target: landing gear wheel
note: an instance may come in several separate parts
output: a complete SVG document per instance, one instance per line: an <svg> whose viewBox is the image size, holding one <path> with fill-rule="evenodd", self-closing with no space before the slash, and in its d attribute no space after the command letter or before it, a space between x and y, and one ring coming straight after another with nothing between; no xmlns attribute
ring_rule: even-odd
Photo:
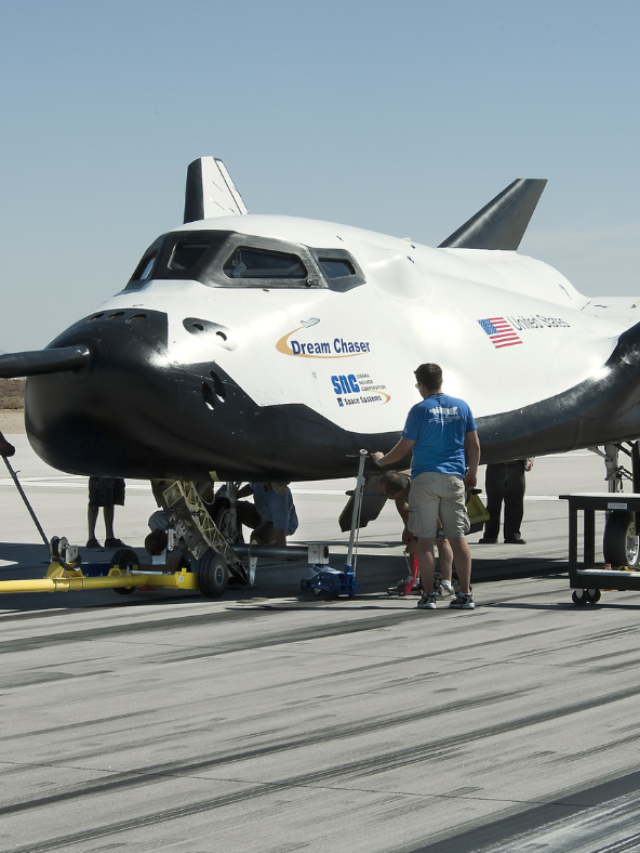
<svg viewBox="0 0 640 853"><path fill-rule="evenodd" d="M601 597L601 593L599 589L590 589L586 591L586 595L588 603L596 605L600 601Z"/></svg>
<svg viewBox="0 0 640 853"><path fill-rule="evenodd" d="M578 606L584 606L587 602L587 598L588 594L586 590L574 590L572 594L572 599L574 603Z"/></svg>
<svg viewBox="0 0 640 853"><path fill-rule="evenodd" d="M235 543L243 542L242 526L236 512L235 519L232 514L229 499L223 498L214 503L211 513L212 518L216 526L228 542L233 545Z"/></svg>
<svg viewBox="0 0 640 853"><path fill-rule="evenodd" d="M615 567L620 566L627 566L632 569L637 568L640 562L640 547L634 519L634 514L629 512L612 512L607 519L603 539L603 550L605 563Z"/></svg>
<svg viewBox="0 0 640 853"><path fill-rule="evenodd" d="M136 569L139 567L139 561L135 552L131 549L119 549L114 554L111 560L110 564L112 568L117 566L122 571L126 571L133 568ZM114 591L121 595L128 595L134 592L137 587L115 587Z"/></svg>
<svg viewBox="0 0 640 853"><path fill-rule="evenodd" d="M216 599L222 596L227 589L229 578L229 572L227 564L223 557L214 552L209 552L202 557L198 562L197 572L200 592L206 597L212 599Z"/></svg>

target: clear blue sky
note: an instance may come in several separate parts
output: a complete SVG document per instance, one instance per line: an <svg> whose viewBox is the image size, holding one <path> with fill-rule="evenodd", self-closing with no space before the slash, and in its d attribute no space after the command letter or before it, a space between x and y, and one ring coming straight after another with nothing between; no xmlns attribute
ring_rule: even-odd
<svg viewBox="0 0 640 853"><path fill-rule="evenodd" d="M516 177L545 177L550 180L520 250L557 266L584 294L640 295L640 3L635 0L325 0L181 0L0 0L2 27L0 118L1 127L0 194L2 284L0 347L8 351L39 348L124 285L144 249L160 233L182 222L185 168L195 157L212 154L224 159L251 212L291 214L343 222L436 245Z"/></svg>

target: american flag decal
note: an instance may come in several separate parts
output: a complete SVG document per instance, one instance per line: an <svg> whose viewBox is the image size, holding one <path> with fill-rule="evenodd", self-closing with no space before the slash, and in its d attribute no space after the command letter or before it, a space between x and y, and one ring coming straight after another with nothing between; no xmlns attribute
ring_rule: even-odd
<svg viewBox="0 0 640 853"><path fill-rule="evenodd" d="M495 348L500 348L520 344L524 343L523 342L506 319L502 317L498 317L479 320L478 322L489 337Z"/></svg>

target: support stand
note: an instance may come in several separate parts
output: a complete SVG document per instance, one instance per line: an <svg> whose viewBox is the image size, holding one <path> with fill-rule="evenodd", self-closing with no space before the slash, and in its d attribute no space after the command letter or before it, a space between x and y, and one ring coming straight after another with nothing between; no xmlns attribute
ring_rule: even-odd
<svg viewBox="0 0 640 853"><path fill-rule="evenodd" d="M50 544L24 491L13 468L6 456L3 456L5 464L15 484L17 489L21 496L42 539L48 550L50 550Z"/></svg>
<svg viewBox="0 0 640 853"><path fill-rule="evenodd" d="M600 599L602 589L611 590L640 590L640 571L625 566L597 565L595 539L596 528L594 515L597 511L621 515L624 520L628 514L640 512L640 494L634 493L590 493L561 495L559 499L569 501L569 578L570 586L573 590L572 599L578 605L597 603ZM582 560L579 554L579 526L578 519L581 512L583 516L582 535Z"/></svg>

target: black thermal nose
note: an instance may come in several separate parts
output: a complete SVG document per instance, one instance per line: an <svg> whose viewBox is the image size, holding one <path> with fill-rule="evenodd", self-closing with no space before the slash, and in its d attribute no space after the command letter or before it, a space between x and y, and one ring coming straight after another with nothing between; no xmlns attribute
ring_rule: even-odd
<svg viewBox="0 0 640 853"><path fill-rule="evenodd" d="M55 467L79 473L112 474L119 468L145 467L159 439L150 425L149 416L154 415L160 424L158 409L171 404L166 398L169 383L163 380L168 367L167 352L168 319L164 312L128 310L95 313L77 323L57 338L46 352L74 348L86 348L90 353L88 365L76 370L35 376L28 379L25 400L25 417L30 441L40 455Z"/></svg>
<svg viewBox="0 0 640 853"><path fill-rule="evenodd" d="M161 478L200 479L215 471L223 479L256 478L263 469L276 473L284 445L292 443L285 418L259 408L227 373L213 361L219 347L212 347L212 360L196 364L180 364L170 360L167 349L168 319L163 312L127 310L94 314L64 332L50 347L64 348L86 346L91 353L88 366L78 371L31 377L27 382L25 410L28 437L39 455L55 467L75 473L148 479Z"/></svg>
<svg viewBox="0 0 640 853"><path fill-rule="evenodd" d="M66 331L49 346L53 349L86 348L91 356L81 369L35 376L26 380L25 415L28 438L39 455L52 466L76 474L147 479L169 478L199 480L214 472L222 480L261 480L312 479L328 474L339 477L349 472L349 453L363 445L361 438L341 432L336 426L302 404L259 406L215 360L220 346L211 347L211 361L183 365L171 360L168 351L168 317L163 312L130 309L92 314ZM240 349L234 351L234 358L243 359Z"/></svg>

